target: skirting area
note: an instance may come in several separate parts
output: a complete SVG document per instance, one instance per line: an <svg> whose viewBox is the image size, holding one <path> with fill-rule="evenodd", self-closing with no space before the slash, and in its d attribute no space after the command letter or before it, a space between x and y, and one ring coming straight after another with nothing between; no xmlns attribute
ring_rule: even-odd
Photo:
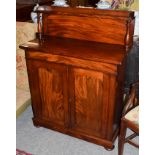
<svg viewBox="0 0 155 155"><path fill-rule="evenodd" d="M109 151L105 150L102 146L96 145L82 140L65 135L58 132L57 132L47 129L41 127L39 128L34 127L32 121L32 111L31 106L29 106L24 113L17 118L16 130L16 137L17 139L16 144L16 148L23 150L30 153L34 155L117 155L117 139L115 143L115 148L113 151ZM125 144L125 146L124 155L138 155L139 151L134 147L128 144Z"/></svg>

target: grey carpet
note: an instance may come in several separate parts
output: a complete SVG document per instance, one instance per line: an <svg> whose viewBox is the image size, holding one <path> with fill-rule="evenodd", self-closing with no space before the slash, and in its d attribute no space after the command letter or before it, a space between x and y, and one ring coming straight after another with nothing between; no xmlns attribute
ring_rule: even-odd
<svg viewBox="0 0 155 155"><path fill-rule="evenodd" d="M16 146L17 148L33 154L34 155L117 155L117 141L116 139L115 145L115 149L112 151L108 151L104 149L104 147L87 142L82 140L65 135L58 132L57 132L47 129L41 127L39 128L34 127L32 121L32 110L30 105L25 112L20 116L17 118L16 125ZM124 153L124 155L138 155L139 152L138 149L128 144L125 144Z"/></svg>

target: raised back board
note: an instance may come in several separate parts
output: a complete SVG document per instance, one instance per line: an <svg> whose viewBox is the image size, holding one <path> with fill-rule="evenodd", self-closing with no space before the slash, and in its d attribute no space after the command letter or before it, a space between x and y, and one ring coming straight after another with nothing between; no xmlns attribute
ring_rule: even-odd
<svg viewBox="0 0 155 155"><path fill-rule="evenodd" d="M43 17L43 33L46 35L56 36L63 37L72 38L76 39L92 41L108 43L113 44L125 45L130 46L132 43L132 39L134 28L134 12L130 11L125 11L103 10L91 9L75 8L74 8L52 7L52 12L49 14L44 14Z"/></svg>

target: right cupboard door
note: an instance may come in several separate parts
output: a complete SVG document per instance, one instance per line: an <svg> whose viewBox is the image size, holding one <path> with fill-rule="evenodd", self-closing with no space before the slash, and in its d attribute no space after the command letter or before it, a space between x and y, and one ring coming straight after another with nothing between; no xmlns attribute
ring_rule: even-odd
<svg viewBox="0 0 155 155"><path fill-rule="evenodd" d="M109 85L110 76L107 74L102 72L84 69L78 68L73 68L71 69L70 70L70 80L69 78L70 84L70 88L69 92L71 109L71 125L72 129L85 134L104 138L105 137L107 136L106 133L109 115L108 114L109 91L110 83Z"/></svg>

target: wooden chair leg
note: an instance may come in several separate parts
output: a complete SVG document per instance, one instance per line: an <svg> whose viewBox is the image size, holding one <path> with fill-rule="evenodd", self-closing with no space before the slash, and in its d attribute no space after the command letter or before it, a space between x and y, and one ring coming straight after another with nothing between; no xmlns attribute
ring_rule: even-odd
<svg viewBox="0 0 155 155"><path fill-rule="evenodd" d="M118 155L123 155L124 147L126 133L127 129L126 124L124 120L121 121L121 125L120 134L118 140Z"/></svg>

